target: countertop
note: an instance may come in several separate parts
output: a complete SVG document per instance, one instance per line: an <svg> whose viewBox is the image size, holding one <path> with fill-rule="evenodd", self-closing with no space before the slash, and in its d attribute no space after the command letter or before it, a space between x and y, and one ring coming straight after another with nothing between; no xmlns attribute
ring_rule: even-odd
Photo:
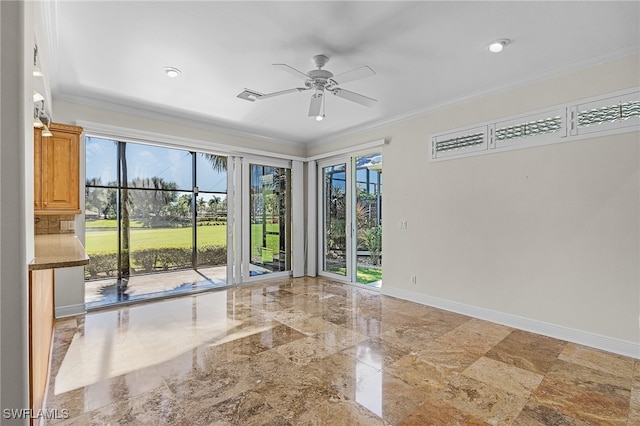
<svg viewBox="0 0 640 426"><path fill-rule="evenodd" d="M35 249L35 258L29 265L29 270L38 270L82 266L89 263L89 259L82 244L75 234L48 234L46 235L37 235L34 237Z"/></svg>

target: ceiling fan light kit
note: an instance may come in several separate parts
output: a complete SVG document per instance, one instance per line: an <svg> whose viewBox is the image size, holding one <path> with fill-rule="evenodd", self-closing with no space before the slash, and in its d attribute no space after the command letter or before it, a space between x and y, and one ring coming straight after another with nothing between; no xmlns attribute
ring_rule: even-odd
<svg viewBox="0 0 640 426"><path fill-rule="evenodd" d="M336 75L323 68L330 59L325 55L315 55L312 59L317 69L304 73L286 64L273 64L278 68L299 78L304 81L304 87L299 87L266 94L261 93L254 90L245 88L237 97L251 102L276 96L314 89L315 93L311 97L308 117L314 117L318 121L322 121L325 116L325 106L324 93L328 92L339 97L367 107L372 107L378 100L338 87L342 84L375 75L374 71L368 66L358 68Z"/></svg>

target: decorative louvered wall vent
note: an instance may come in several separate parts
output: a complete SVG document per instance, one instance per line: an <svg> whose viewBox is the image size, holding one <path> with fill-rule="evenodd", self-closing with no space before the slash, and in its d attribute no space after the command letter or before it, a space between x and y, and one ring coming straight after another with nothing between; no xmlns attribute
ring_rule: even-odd
<svg viewBox="0 0 640 426"><path fill-rule="evenodd" d="M479 124L472 128L451 131L433 136L431 143L431 160L450 159L501 151L549 144L589 137L635 131L640 131L640 92L637 87L634 91L623 91L526 114Z"/></svg>
<svg viewBox="0 0 640 426"><path fill-rule="evenodd" d="M496 129L494 135L496 141L500 141L520 138L556 132L562 128L562 121L560 116L547 118L520 124Z"/></svg>
<svg viewBox="0 0 640 426"><path fill-rule="evenodd" d="M473 146L479 145L485 143L484 133L481 132L473 134L461 136L436 142L435 147L436 152L445 152L458 150Z"/></svg>
<svg viewBox="0 0 640 426"><path fill-rule="evenodd" d="M640 100L636 101L622 102L617 105L611 105L585 111L579 111L577 121L578 127L585 127L610 122L614 122L618 120L625 120L634 117L640 117Z"/></svg>

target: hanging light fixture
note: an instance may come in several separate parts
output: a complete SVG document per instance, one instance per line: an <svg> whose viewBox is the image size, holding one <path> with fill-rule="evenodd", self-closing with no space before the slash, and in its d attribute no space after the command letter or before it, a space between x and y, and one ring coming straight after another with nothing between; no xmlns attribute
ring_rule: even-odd
<svg viewBox="0 0 640 426"><path fill-rule="evenodd" d="M37 102L44 101L45 98L44 97L42 94L35 90L33 90L33 102Z"/></svg>
<svg viewBox="0 0 640 426"><path fill-rule="evenodd" d="M36 43L34 46L34 51L33 70L33 76L36 77L42 77L43 73L37 64L37 58L38 48Z"/></svg>
<svg viewBox="0 0 640 426"><path fill-rule="evenodd" d="M40 128L44 127L44 125L39 116L39 112L36 106L34 109L33 127L36 128Z"/></svg>
<svg viewBox="0 0 640 426"><path fill-rule="evenodd" d="M49 126L51 122L50 118L42 111L40 115L40 118L43 124L42 137L49 137L53 136L52 132L50 131Z"/></svg>

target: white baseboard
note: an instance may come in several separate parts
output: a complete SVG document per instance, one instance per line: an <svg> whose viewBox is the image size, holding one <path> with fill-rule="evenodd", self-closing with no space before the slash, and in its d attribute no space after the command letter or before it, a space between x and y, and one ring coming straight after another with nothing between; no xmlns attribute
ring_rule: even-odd
<svg viewBox="0 0 640 426"><path fill-rule="evenodd" d="M85 303L65 306L55 308L55 318L61 318L73 316L78 315L85 314L86 312Z"/></svg>
<svg viewBox="0 0 640 426"><path fill-rule="evenodd" d="M426 305L488 321L531 332L591 347L637 359L640 359L640 343L636 343L583 331L541 321L522 317L448 300L382 285L382 294Z"/></svg>

